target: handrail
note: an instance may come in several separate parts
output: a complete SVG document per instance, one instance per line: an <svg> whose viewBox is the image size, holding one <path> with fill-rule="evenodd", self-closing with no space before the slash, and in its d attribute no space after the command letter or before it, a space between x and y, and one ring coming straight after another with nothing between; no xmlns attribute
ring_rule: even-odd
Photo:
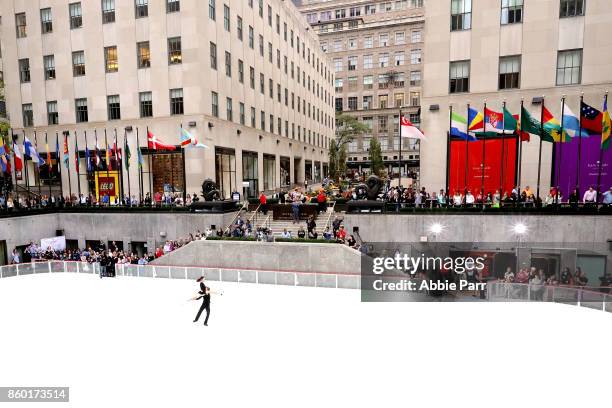
<svg viewBox="0 0 612 408"><path fill-rule="evenodd" d="M331 219L334 213L335 205L336 205L336 201L334 200L331 206L332 210L327 212L329 212L326 223L325 224L325 228L331 228ZM325 208L329 208L329 205L328 207Z"/></svg>
<svg viewBox="0 0 612 408"><path fill-rule="evenodd" d="M17 190L21 189L21 194L24 194L29 195L41 199L42 197L43 196L31 190L31 188L26 188L25 186L17 184L14 185L15 189L15 191L19 196L19 192Z"/></svg>
<svg viewBox="0 0 612 408"><path fill-rule="evenodd" d="M269 213L260 225L261 228L267 227L269 229L271 224L270 223L270 219L271 215ZM256 228L257 230L257 225Z"/></svg>
<svg viewBox="0 0 612 408"><path fill-rule="evenodd" d="M243 204L234 217L231 221L223 230L224 231L225 231L231 227L239 216L240 216L241 213L245 208L246 205L248 208L248 200L244 202L243 203Z"/></svg>

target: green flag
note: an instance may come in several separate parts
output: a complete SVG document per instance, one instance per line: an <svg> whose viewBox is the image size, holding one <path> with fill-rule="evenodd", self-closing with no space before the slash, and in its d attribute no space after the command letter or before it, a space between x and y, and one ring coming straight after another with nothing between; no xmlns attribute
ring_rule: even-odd
<svg viewBox="0 0 612 408"><path fill-rule="evenodd" d="M129 170L130 164L131 152L129 148L129 145L126 137L125 142L125 155L126 159L125 164L126 170L130 171Z"/></svg>
<svg viewBox="0 0 612 408"><path fill-rule="evenodd" d="M521 131L540 136L543 141L551 142L551 143L555 141L551 133L552 129L542 126L541 122L536 119L522 106L521 115Z"/></svg>
<svg viewBox="0 0 612 408"><path fill-rule="evenodd" d="M518 125L517 121L511 113L504 107L503 109L504 127L504 131L516 132Z"/></svg>

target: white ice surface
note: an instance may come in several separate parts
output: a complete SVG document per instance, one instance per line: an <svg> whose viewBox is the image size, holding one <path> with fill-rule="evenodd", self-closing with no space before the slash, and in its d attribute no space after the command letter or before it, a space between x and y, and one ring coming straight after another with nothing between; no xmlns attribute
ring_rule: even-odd
<svg viewBox="0 0 612 408"><path fill-rule="evenodd" d="M0 386L70 386L70 407L362 407L609 407L612 327L612 314L556 304L494 303L404 303L360 304L359 291L209 282L212 289L224 289L224 296L213 296L209 328L192 322L200 303L187 301L198 289L194 281L141 278L104 279L76 274L47 274L0 279ZM19 403L17 408L42 405Z"/></svg>

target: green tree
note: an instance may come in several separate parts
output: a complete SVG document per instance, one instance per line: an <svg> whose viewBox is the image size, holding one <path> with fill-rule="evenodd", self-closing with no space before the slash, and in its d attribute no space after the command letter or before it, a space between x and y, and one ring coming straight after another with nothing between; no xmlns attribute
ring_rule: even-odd
<svg viewBox="0 0 612 408"><path fill-rule="evenodd" d="M381 176L384 166L382 155L381 147L380 143L377 138L373 138L370 142L369 155L371 163L371 171L373 175Z"/></svg>
<svg viewBox="0 0 612 408"><path fill-rule="evenodd" d="M340 113L336 115L336 135L335 140L330 143L329 152L330 173L333 178L337 180L344 169L346 169L346 145L351 142L354 138L363 134L369 131L369 127L361 122L356 117L346 114Z"/></svg>
<svg viewBox="0 0 612 408"><path fill-rule="evenodd" d="M7 118L0 114L0 136L4 141L4 142L10 145L13 141L8 139L9 136L10 124L7 119ZM4 87L4 81L0 79L0 102L5 100L4 94L5 96Z"/></svg>

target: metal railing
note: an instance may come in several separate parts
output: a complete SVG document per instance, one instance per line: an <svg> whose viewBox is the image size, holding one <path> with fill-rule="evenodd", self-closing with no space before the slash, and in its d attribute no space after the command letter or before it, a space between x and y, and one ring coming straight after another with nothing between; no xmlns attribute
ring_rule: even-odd
<svg viewBox="0 0 612 408"><path fill-rule="evenodd" d="M246 201L244 201L243 204L231 221L223 230L224 231L228 230L234 224L237 219L242 213L243 210L245 210L245 206L248 211L248 200Z"/></svg>
<svg viewBox="0 0 612 408"><path fill-rule="evenodd" d="M487 299L491 301L532 301L561 303L570 305L581 306L604 311L612 312L612 294L607 293L608 288L601 288L607 291L600 291L578 287L560 286L553 286L537 284L528 284L497 282L489 282L487 285Z"/></svg>

